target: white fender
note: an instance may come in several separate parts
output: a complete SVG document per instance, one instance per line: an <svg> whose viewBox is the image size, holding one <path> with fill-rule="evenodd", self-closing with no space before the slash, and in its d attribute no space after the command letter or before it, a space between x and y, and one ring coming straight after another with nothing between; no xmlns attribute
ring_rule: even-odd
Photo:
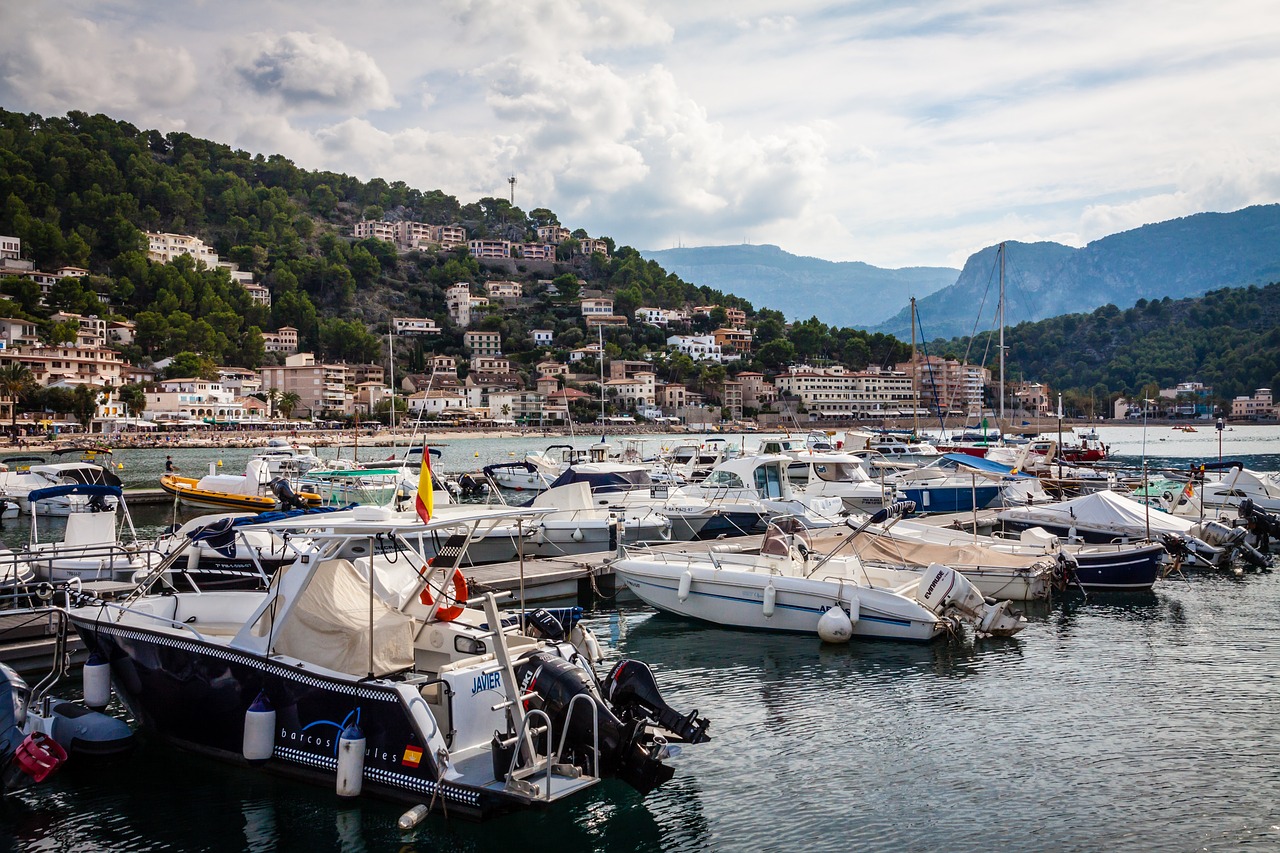
<svg viewBox="0 0 1280 853"><path fill-rule="evenodd" d="M242 744L242 756L251 764L264 762L272 756L274 747L276 712L264 693L260 693L246 711Z"/></svg>
<svg viewBox="0 0 1280 853"><path fill-rule="evenodd" d="M336 792L339 797L348 798L358 797L362 789L364 759L366 747L366 740L360 727L353 723L344 729L339 739L336 784Z"/></svg>
<svg viewBox="0 0 1280 853"><path fill-rule="evenodd" d="M852 626L857 624L860 616L860 601L856 593L851 593L848 602L848 615Z"/></svg>
<svg viewBox="0 0 1280 853"><path fill-rule="evenodd" d="M571 539L576 543L581 543L584 539L584 535L580 528L575 528L571 535Z"/></svg>
<svg viewBox="0 0 1280 853"><path fill-rule="evenodd" d="M84 702L87 707L97 710L104 708L109 704L111 693L111 676L109 663L93 652L83 666L83 682Z"/></svg>
<svg viewBox="0 0 1280 853"><path fill-rule="evenodd" d="M776 602L776 588L771 580L766 586L764 590L763 605L763 614L766 618L770 618L774 613Z"/></svg>
<svg viewBox="0 0 1280 853"><path fill-rule="evenodd" d="M677 596L679 601L683 602L689 597L693 578L691 570L687 570L681 575L677 592Z"/></svg>
<svg viewBox="0 0 1280 853"><path fill-rule="evenodd" d="M817 626L817 633L824 642L833 643L845 643L851 639L853 632L853 625L848 615L838 606L832 606L819 618Z"/></svg>

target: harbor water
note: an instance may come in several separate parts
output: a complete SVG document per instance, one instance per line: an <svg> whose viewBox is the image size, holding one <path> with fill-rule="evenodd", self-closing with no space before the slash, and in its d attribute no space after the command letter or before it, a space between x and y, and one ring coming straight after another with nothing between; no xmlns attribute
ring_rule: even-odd
<svg viewBox="0 0 1280 853"><path fill-rule="evenodd" d="M712 740L675 758L676 778L643 800L620 783L605 782L576 800L479 824L433 816L409 834L395 828L403 807L371 800L347 807L332 792L221 764L149 742L119 762L68 768L46 787L0 805L0 838L18 850L163 850L510 851L529 847L562 851L955 850L1280 850L1280 575L1197 574L1161 581L1150 595L1076 595L1029 610L1031 625L1013 639L976 640L971 636L924 646L868 642L826 647L815 638L723 630L653 613L634 603L602 601L588 618L611 660L629 656L649 662L670 705L710 716ZM1152 426L1145 433L1149 463L1181 467L1218 458L1217 436L1209 426L1192 435ZM1238 427L1223 436L1224 455L1265 470L1280 467L1280 429ZM554 441L448 441L441 467L462 472ZM153 485L164 463L161 451L121 451L126 485ZM1129 427L1099 431L1123 462L1140 462L1142 429ZM172 453L183 468L218 460L242 466L250 451L179 450Z"/></svg>

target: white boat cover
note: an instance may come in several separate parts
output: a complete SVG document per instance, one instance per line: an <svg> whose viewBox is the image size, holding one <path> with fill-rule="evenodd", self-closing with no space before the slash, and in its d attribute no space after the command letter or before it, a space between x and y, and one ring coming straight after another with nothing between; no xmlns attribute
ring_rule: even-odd
<svg viewBox="0 0 1280 853"><path fill-rule="evenodd" d="M1076 527L1125 532L1132 536L1145 535L1149 518L1151 534L1166 533L1184 534L1191 532L1194 522L1147 507L1142 503L1109 490L1103 490L1088 495L1062 502L1034 506L1022 506L1001 510L997 515L998 519L1024 524L1045 524L1057 527Z"/></svg>
<svg viewBox="0 0 1280 853"><path fill-rule="evenodd" d="M384 676L413 666L413 619L393 609L375 596L371 621L369 586L349 560L329 560L319 565L298 598L284 623L276 628L275 651L321 667L355 676L369 675L371 644L373 675Z"/></svg>
<svg viewBox="0 0 1280 853"><path fill-rule="evenodd" d="M866 531L856 537L854 544L850 546L864 561L895 564L925 569L934 562L958 568L973 566L1016 569L1029 568L1046 560L1045 555L1020 555L1003 552L974 543L959 543L952 545L914 541L889 535L879 535ZM826 548L828 537L819 534L814 537L814 546L821 551Z"/></svg>

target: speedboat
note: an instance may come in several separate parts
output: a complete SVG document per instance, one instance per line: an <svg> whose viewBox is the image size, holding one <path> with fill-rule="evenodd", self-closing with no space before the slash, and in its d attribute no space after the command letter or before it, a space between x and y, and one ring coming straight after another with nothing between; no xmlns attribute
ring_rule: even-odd
<svg viewBox="0 0 1280 853"><path fill-rule="evenodd" d="M601 507L594 502L590 485L582 481L551 486L535 496L528 506L549 510L541 518L533 539L535 556L558 556L615 550L619 543L666 542L671 540L672 522L664 515L651 506L624 507Z"/></svg>
<svg viewBox="0 0 1280 853"><path fill-rule="evenodd" d="M538 491L545 489L569 466L586 462L607 462L610 445L600 442L585 448L578 448L565 444L551 445L541 452L533 452L526 454L523 460L486 466L483 471L497 486L517 491L533 490Z"/></svg>
<svg viewBox="0 0 1280 853"><path fill-rule="evenodd" d="M310 492L295 493L286 479L272 475L268 461L254 456L247 464L245 475L232 475L218 474L214 464L210 463L210 473L199 480L168 473L161 476L160 485L165 492L175 496L179 503L192 507L259 512L272 511L283 505L286 509L298 506L320 506L321 496Z"/></svg>
<svg viewBox="0 0 1280 853"><path fill-rule="evenodd" d="M30 540L21 555L34 572L36 581L48 583L75 580L79 583L100 582L131 584L151 566L155 555L139 542L120 487L100 484L68 484L32 491L28 497L31 508ZM48 514L40 512L41 503L60 500L73 508L65 517L65 528L61 541L40 541L38 517ZM129 542L122 543L119 536L127 528ZM121 531L117 530L117 514L122 518Z"/></svg>
<svg viewBox="0 0 1280 853"><path fill-rule="evenodd" d="M257 453L253 458L265 461L272 476L291 478L304 474L313 468L323 465L322 461L315 453L312 447L308 445L277 438L269 441L266 447Z"/></svg>
<svg viewBox="0 0 1280 853"><path fill-rule="evenodd" d="M1070 500L1040 505L1005 508L997 513L999 523L1016 531L1037 528L1070 544L1082 541L1090 544L1150 542L1174 552L1173 556L1184 559L1189 567L1229 568L1237 555L1258 566L1268 562L1246 542L1247 531L1242 527L1232 527L1217 521L1199 522L1155 510L1137 501L1108 489Z"/></svg>
<svg viewBox="0 0 1280 853"><path fill-rule="evenodd" d="M794 518L771 521L758 553L747 553L728 545L713 545L701 552L647 551L623 548L609 566L637 598L660 610L722 626L818 635L828 642L847 641L853 637L918 641L931 641L955 629L961 620L972 623L983 633L1008 636L1026 625L1005 603L991 604L955 570L937 564L923 573L885 573L866 565L854 554L820 553L811 548L809 536ZM884 521L889 510L881 510L874 518Z"/></svg>
<svg viewBox="0 0 1280 853"><path fill-rule="evenodd" d="M767 516L792 515L801 518L807 527L820 527L838 523L844 508L842 498L829 496L811 496L792 486L788 473L792 458L778 454L739 456L721 462L700 483L692 483L681 488L683 494L702 498L722 508L723 512L731 517L740 516L745 520L762 505ZM758 525L757 521L743 530L749 532Z"/></svg>
<svg viewBox="0 0 1280 853"><path fill-rule="evenodd" d="M894 487L871 480L866 472L863 460L853 455L834 451L805 450L793 455L794 460L787 470L793 483L803 484L805 495L838 497L842 502L844 511L870 514L894 502Z"/></svg>
<svg viewBox="0 0 1280 853"><path fill-rule="evenodd" d="M900 497L914 503L920 513L942 513L965 512L986 507L996 501L1001 492L1001 484L972 469L960 470L960 461L975 459L964 454L948 454L931 464L898 473L885 479L895 487Z"/></svg>
<svg viewBox="0 0 1280 853"><path fill-rule="evenodd" d="M480 818L577 796L607 776L619 779L645 794L668 781L675 771L666 761L670 743L706 741L708 722L696 712L678 713L662 700L649 668L639 661L622 660L597 679L598 645L582 625L565 624L544 611L502 614L492 592L472 602L458 565L477 526L498 520L534 522L540 511L472 507L450 518L389 527L381 516L315 537L302 558L277 574L270 588L261 591L153 592L166 567L157 567L135 596L120 604L80 596L69 610L70 620L90 651L109 663L114 686L143 729L163 741L224 760L324 786L346 799L375 796L416 805L405 817L434 810ZM440 531L453 544L432 562L416 545ZM378 540L385 550L353 560L346 557L354 543Z"/></svg>
<svg viewBox="0 0 1280 853"><path fill-rule="evenodd" d="M653 481L651 470L643 465L611 462L573 464L551 484L552 488L573 484L585 484L590 490L590 499L597 508L606 508L619 514L653 511L663 516L670 521L669 538L675 541L687 541L700 538L705 528L719 517L720 509L704 499L688 496L681 488ZM627 541L636 541L630 534Z"/></svg>
<svg viewBox="0 0 1280 853"><path fill-rule="evenodd" d="M28 467L0 472L0 494L18 504L20 511L26 513L33 509L29 496L33 491L68 485L104 485L120 487L122 483L117 476L100 465L88 462L64 462L62 463L32 464ZM92 497L105 502L106 508L113 508L116 501L115 493L90 495L72 490L54 497L46 497L36 503L36 514L50 516L65 516L71 513L81 511Z"/></svg>

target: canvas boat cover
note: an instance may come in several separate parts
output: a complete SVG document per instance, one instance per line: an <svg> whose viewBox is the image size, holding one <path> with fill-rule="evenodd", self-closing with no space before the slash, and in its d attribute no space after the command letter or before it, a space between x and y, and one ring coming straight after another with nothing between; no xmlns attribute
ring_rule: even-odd
<svg viewBox="0 0 1280 853"><path fill-rule="evenodd" d="M889 534L881 534L865 531L856 536L853 544L849 546L863 561L925 568L934 562L956 567L978 567L1020 569L1027 568L1054 558L1043 555L1019 555L998 551L975 543L958 543L954 545L917 541ZM814 547L821 552L827 552L845 537L818 534L813 537Z"/></svg>
<svg viewBox="0 0 1280 853"><path fill-rule="evenodd" d="M349 560L329 560L319 565L282 624L276 628L275 651L318 666L355 676L364 676L370 673L370 647L374 676L383 676L409 668L414 664L413 642L414 620L375 597L372 604L373 614L371 619L369 585Z"/></svg>
<svg viewBox="0 0 1280 853"><path fill-rule="evenodd" d="M1194 522L1168 514L1110 490L1104 490L1067 501L1035 506L1020 506L1002 510L996 515L1000 520L1022 524L1041 524L1068 528L1073 526L1121 533L1130 536L1144 536L1149 522L1152 534L1166 533L1185 534L1191 532Z"/></svg>

